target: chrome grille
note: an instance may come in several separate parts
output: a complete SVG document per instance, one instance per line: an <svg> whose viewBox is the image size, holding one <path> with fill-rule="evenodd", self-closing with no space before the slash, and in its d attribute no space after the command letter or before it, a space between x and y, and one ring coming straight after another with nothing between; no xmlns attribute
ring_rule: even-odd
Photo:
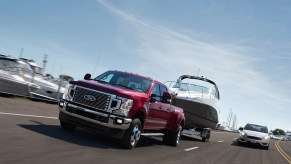
<svg viewBox="0 0 291 164"><path fill-rule="evenodd" d="M82 105L89 107L91 107L98 110L103 110L103 111L107 110L111 99L110 95L105 94L91 90L79 87L76 87L75 94L73 98L73 101ZM87 95L93 96L95 97L95 101L89 101L84 98L86 94Z"/></svg>
<svg viewBox="0 0 291 164"><path fill-rule="evenodd" d="M252 136L247 136L247 138L257 140L261 140L263 139L258 137Z"/></svg>

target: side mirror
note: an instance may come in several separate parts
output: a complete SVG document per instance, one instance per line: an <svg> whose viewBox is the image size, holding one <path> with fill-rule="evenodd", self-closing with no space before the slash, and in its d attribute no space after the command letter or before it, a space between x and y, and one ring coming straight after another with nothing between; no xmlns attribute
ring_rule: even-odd
<svg viewBox="0 0 291 164"><path fill-rule="evenodd" d="M166 92L164 92L162 98L162 102L167 103L171 103L171 101L172 97L170 93Z"/></svg>
<svg viewBox="0 0 291 164"><path fill-rule="evenodd" d="M85 80L90 80L91 78L91 74L87 73L84 77Z"/></svg>
<svg viewBox="0 0 291 164"><path fill-rule="evenodd" d="M241 127L240 126L239 131L243 131L243 128Z"/></svg>

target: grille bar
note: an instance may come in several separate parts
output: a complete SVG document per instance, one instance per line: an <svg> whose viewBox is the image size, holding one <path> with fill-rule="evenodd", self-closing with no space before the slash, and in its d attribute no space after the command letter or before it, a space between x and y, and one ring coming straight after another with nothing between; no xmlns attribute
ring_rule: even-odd
<svg viewBox="0 0 291 164"><path fill-rule="evenodd" d="M100 92L84 88L78 87L76 87L75 94L73 98L73 102L75 102L82 105L96 109L96 111L100 110L105 111L108 109L111 98L111 96ZM85 95L89 95L94 97L95 99L94 101L90 101L85 99Z"/></svg>
<svg viewBox="0 0 291 164"><path fill-rule="evenodd" d="M257 140L261 140L263 139L258 137L252 136L248 136L246 137L252 139Z"/></svg>

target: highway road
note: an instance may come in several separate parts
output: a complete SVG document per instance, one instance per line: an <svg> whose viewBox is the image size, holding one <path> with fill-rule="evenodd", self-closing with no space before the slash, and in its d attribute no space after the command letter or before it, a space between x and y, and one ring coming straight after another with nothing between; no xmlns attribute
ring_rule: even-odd
<svg viewBox="0 0 291 164"><path fill-rule="evenodd" d="M272 140L269 150L265 150L258 147L250 146L239 146L234 142L238 134L218 131L212 131L210 141L207 143L201 142L200 138L194 138L182 137L179 147L172 147L164 145L161 141L161 137L156 137L152 138L146 137L142 137L137 147L131 150L127 150L120 147L118 140L107 137L101 136L92 132L77 128L75 132L67 132L61 129L58 119L58 112L57 105L43 102L38 102L22 98L12 98L0 96L0 163L7 164L19 163L23 164L42 163L71 163L69 164L102 163L120 164L123 163L146 163L150 164L155 163L176 163L180 164L184 163L229 164L235 163L274 164L291 164L291 142Z"/></svg>

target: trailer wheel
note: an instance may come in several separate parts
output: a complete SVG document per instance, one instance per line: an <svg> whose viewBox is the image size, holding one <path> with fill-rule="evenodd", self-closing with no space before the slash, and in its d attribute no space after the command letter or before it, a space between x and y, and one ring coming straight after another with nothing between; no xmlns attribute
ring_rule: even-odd
<svg viewBox="0 0 291 164"><path fill-rule="evenodd" d="M60 124L63 129L69 131L74 131L75 130L77 126L67 122L61 121L60 120Z"/></svg>
<svg viewBox="0 0 291 164"><path fill-rule="evenodd" d="M169 131L165 132L164 136L163 137L163 142L167 145L176 147L179 143L179 142L181 135L182 131L182 127L183 126L179 125L177 132L171 132Z"/></svg>
<svg viewBox="0 0 291 164"><path fill-rule="evenodd" d="M202 137L202 141L205 142L209 142L210 136L210 131L208 131L205 137Z"/></svg>
<svg viewBox="0 0 291 164"><path fill-rule="evenodd" d="M140 138L141 134L141 123L139 119L134 119L131 123L130 127L127 129L122 139L122 143L124 147L128 149L132 149L132 148L136 147L137 144Z"/></svg>

